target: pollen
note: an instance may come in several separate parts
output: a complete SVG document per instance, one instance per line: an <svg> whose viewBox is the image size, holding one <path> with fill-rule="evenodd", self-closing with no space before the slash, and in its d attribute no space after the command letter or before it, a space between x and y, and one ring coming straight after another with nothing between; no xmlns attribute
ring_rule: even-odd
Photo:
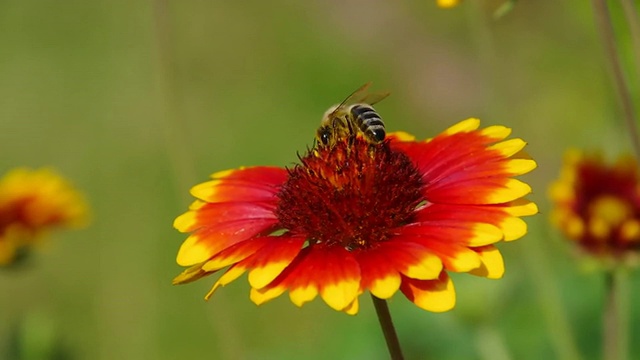
<svg viewBox="0 0 640 360"><path fill-rule="evenodd" d="M301 163L289 170L289 176L278 193L278 205L275 213L282 225L296 235L302 235L307 238L309 246L340 246L352 251L374 247L378 243L389 238L393 229L410 222L417 206L426 200L422 196L423 182L420 174L412 162L404 153L391 150L388 141L377 144L371 144L358 137L339 142L333 147L321 147L311 150L301 159Z"/></svg>

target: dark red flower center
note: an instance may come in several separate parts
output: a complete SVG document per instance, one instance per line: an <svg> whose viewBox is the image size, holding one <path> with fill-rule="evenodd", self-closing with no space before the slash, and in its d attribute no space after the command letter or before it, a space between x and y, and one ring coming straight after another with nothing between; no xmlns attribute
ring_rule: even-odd
<svg viewBox="0 0 640 360"><path fill-rule="evenodd" d="M334 147L322 147L309 151L293 169L289 169L289 177L278 193L279 200L276 214L282 226L297 235L306 236L310 246L341 246L349 250L368 248L388 238L392 229L410 222L416 208L424 199L422 195L423 182L420 174L412 162L404 153L392 150L388 141L378 144L370 144L360 137L338 142Z"/></svg>
<svg viewBox="0 0 640 360"><path fill-rule="evenodd" d="M628 250L640 250L640 244L637 240L637 234L631 237L625 232L624 224L629 220L640 218L640 197L638 193L638 175L636 167L608 167L597 161L591 160L581 163L577 171L578 182L576 186L577 197L575 211L586 220L589 230L581 241L582 245L588 250L597 253L615 252L623 254Z"/></svg>
<svg viewBox="0 0 640 360"><path fill-rule="evenodd" d="M588 214L588 208L592 201L603 196L611 196L623 199L633 205L635 209L640 209L640 198L638 195L637 185L639 181L635 168L626 168L606 167L599 163L589 161L582 164L578 169L578 179L580 180L577 186L577 193L583 195L577 199L578 210L583 216ZM640 211L634 215L640 217Z"/></svg>

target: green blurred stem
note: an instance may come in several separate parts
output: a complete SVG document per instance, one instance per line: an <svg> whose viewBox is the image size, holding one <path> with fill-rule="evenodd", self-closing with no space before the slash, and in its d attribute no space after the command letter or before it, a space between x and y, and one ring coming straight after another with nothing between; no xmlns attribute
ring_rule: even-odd
<svg viewBox="0 0 640 360"><path fill-rule="evenodd" d="M640 160L640 141L638 132L636 115L631 94L624 75L615 43L615 37L610 15L606 0L592 0L592 4L596 20L596 24L604 47L606 57L609 64L610 72L618 94L623 110L624 115L636 156L636 159Z"/></svg>
<svg viewBox="0 0 640 360"><path fill-rule="evenodd" d="M638 79L640 79L640 20L638 16L637 9L634 0L621 0L621 2L626 19L629 25L633 45L635 60L636 74Z"/></svg>
<svg viewBox="0 0 640 360"><path fill-rule="evenodd" d="M493 325L490 325L485 322L484 324L479 324L478 328L475 335L475 343L479 359L486 360L509 360L513 358L510 355L503 336Z"/></svg>
<svg viewBox="0 0 640 360"><path fill-rule="evenodd" d="M623 269L617 268L605 272L605 301L603 315L603 358L610 360L627 360L628 338L628 328L626 319L628 318L628 307L626 303L625 274Z"/></svg>
<svg viewBox="0 0 640 360"><path fill-rule="evenodd" d="M390 313L386 300L380 299L372 295L371 295L376 311L380 323L386 342L389 353L392 360L402 360L403 356L398 338Z"/></svg>
<svg viewBox="0 0 640 360"><path fill-rule="evenodd" d="M193 159L190 153L184 124L180 120L184 117L178 112L179 105L177 100L175 72L173 66L175 59L171 41L171 32L169 16L170 12L168 0L154 0L152 4L156 57L156 62L155 66L157 86L159 92L160 112L159 117L162 122L169 160L175 177L180 194L184 189L188 189L195 180L195 173Z"/></svg>
<svg viewBox="0 0 640 360"><path fill-rule="evenodd" d="M568 317L562 302L562 298L558 288L557 277L553 274L552 266L548 255L544 253L539 242L534 239L530 239L522 242L521 249L521 258L525 259L525 264L529 269L541 309L541 316L545 318L549 335L555 352L558 359L571 360L577 360L582 359L575 342L573 332L569 322Z"/></svg>
<svg viewBox="0 0 640 360"><path fill-rule="evenodd" d="M482 0L469 1L468 7L465 3L467 21L471 38L481 70L478 75L483 83L484 96L487 100L488 107L486 110L488 113L499 114L507 113L503 105L504 99L500 95L500 85L497 80L500 78L497 67L498 61L489 17L485 13L483 7Z"/></svg>

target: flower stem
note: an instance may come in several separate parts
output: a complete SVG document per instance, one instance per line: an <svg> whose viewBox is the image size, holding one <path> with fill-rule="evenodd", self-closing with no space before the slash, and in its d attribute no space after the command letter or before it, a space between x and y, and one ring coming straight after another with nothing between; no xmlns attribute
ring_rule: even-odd
<svg viewBox="0 0 640 360"><path fill-rule="evenodd" d="M526 241L522 243L520 258L524 259L524 264L528 269L540 307L542 318L546 321L547 332L557 359L578 360L583 358L576 344L574 332L568 319L566 308L563 304L558 282L553 273L553 268L548 256L546 256L540 243L535 241ZM531 233L532 238L548 238L548 234L540 223L544 219L534 219L530 225L532 229L540 229L536 232Z"/></svg>
<svg viewBox="0 0 640 360"><path fill-rule="evenodd" d="M499 64L497 52L491 27L490 20L484 11L482 0L475 0L468 3L466 14L469 31L477 60L480 65L478 75L482 83L484 91L483 96L487 105L486 112L494 115L510 114L508 110L503 106L502 86L498 80L502 78L496 65Z"/></svg>
<svg viewBox="0 0 640 360"><path fill-rule="evenodd" d="M625 79L615 43L615 36L606 0L592 0L592 4L594 11L598 30L605 49L605 54L607 58L615 86L622 105L623 111L631 140L635 152L636 158L640 160L640 140L638 132L636 116L630 91Z"/></svg>
<svg viewBox="0 0 640 360"><path fill-rule="evenodd" d="M623 320L627 318L626 309L624 298L624 275L622 269L613 269L605 272L605 301L603 315L603 358L613 360L626 360L628 338L626 322Z"/></svg>
<svg viewBox="0 0 640 360"><path fill-rule="evenodd" d="M183 117L179 112L176 90L176 75L173 69L174 55L171 39L170 16L169 0L153 0L153 27L155 38L155 69L157 94L160 102L159 111L159 117L163 123L164 136L170 163L178 188L182 190L190 187L195 180L195 166L189 150L189 145L184 124L180 121Z"/></svg>
<svg viewBox="0 0 640 360"><path fill-rule="evenodd" d="M380 299L372 295L371 295L382 330L384 335L391 360L402 360L403 356L397 334L395 330L386 300Z"/></svg>
<svg viewBox="0 0 640 360"><path fill-rule="evenodd" d="M635 62L636 72L637 78L640 78L640 19L638 15L636 6L634 2L636 0L621 0L621 2L626 19L629 26L635 57Z"/></svg>

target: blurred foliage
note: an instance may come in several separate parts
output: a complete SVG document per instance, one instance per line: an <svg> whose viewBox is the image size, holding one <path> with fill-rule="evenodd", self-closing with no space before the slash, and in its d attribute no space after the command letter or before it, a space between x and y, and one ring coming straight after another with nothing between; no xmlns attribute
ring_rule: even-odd
<svg viewBox="0 0 640 360"><path fill-rule="evenodd" d="M565 316L584 359L599 359L603 280L600 273L584 271L584 263L547 223L546 185L557 175L562 153L567 147L602 148L609 156L630 150L612 87L608 80L589 4L584 1L522 1L496 22L490 16L503 1L466 1L452 10L439 10L433 1L294 1L288 0L237 2L209 1L32 1L0 0L0 153L0 171L17 166L55 166L86 192L94 208L94 225L83 231L58 233L19 271L0 272L0 355L12 352L17 325L30 320L34 311L45 325L46 341L56 341L67 357L77 359L313 359L388 358L371 302L363 296L360 314L354 318L331 310L318 300L299 310L284 296L257 309L248 298L248 285L243 281L234 282L207 302L201 300L214 279L174 288L170 279L181 271L174 258L183 236L171 228L172 221L190 203L189 187L206 179L211 172L246 165L291 165L310 144L323 111L369 80L393 95L377 106L390 130L405 130L426 138L467 117L480 117L485 125L504 124L529 142L529 151L540 166L528 179L542 213L530 222L530 235L502 248L507 268L505 279L494 281L463 275L454 277L458 295L457 308L445 314L425 313L398 295L390 301L391 310L408 359L498 358L503 352L515 359L557 358L556 345L563 335L556 322ZM631 54L622 15L614 11L625 53ZM632 305L640 287L636 275L629 285ZM632 308L631 333L637 333L640 313ZM640 342L631 342L635 352L640 352Z"/></svg>

